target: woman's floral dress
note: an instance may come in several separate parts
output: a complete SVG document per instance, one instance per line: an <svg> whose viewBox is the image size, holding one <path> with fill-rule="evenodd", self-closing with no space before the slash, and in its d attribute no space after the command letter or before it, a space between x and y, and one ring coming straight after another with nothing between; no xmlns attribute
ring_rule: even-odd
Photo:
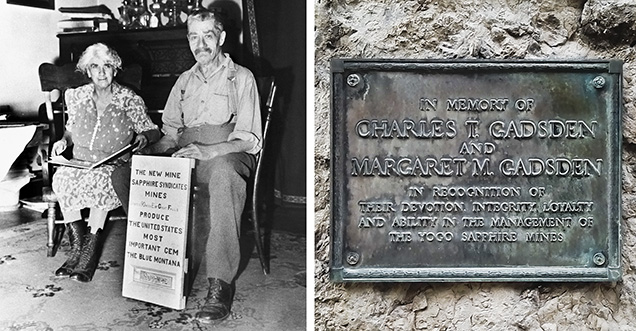
<svg viewBox="0 0 636 331"><path fill-rule="evenodd" d="M65 98L68 109L68 119L66 125L66 130L72 133L74 159L89 161L98 161L117 151L131 142L135 133L139 133L157 128L146 113L146 108L143 100L130 89L113 82L112 86L113 90L112 99L101 116L98 116L96 107L92 97L94 90L93 84L84 85L74 89L69 89L65 94ZM53 177L52 187L58 199L62 211L80 210L84 208L97 208L107 211L120 207L121 203L112 186L111 179L111 174L116 165L106 164L90 170L67 167L59 167Z"/></svg>

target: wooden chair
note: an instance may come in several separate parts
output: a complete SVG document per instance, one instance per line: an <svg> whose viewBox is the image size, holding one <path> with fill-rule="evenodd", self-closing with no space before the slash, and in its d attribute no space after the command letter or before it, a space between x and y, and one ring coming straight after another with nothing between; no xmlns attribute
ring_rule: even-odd
<svg viewBox="0 0 636 331"><path fill-rule="evenodd" d="M265 165L263 163L265 153L269 150L267 147L268 137L270 129L270 124L272 119L273 105L277 86L273 77L258 79L259 91L266 92L260 95L267 96L263 104L262 112L264 119L262 139L262 148L260 152L257 156L257 163L251 189L251 201L250 212L248 216L251 220L254 226L255 243L261 264L262 269L265 275L269 274L269 263L265 256L265 253L260 225L263 220L262 216L263 214L262 202L264 185L262 185L264 174Z"/></svg>
<svg viewBox="0 0 636 331"><path fill-rule="evenodd" d="M269 134L272 117L274 100L277 87L275 83L274 77L258 77L257 83L261 100L261 112L263 121L262 148L260 152L256 155L256 167L251 179L248 182L248 198L246 203L244 215L248 221L252 222L256 249L264 275L269 274L269 263L265 253L264 242L266 237L265 232L260 228L264 221L263 195L265 187L263 184L264 172L266 168L263 162L265 158L264 156L269 149L267 147L267 138ZM197 219L196 202L204 190L200 187L195 185L193 189L192 219Z"/></svg>
<svg viewBox="0 0 636 331"><path fill-rule="evenodd" d="M39 73L41 88L44 96L45 116L42 120L47 122L49 126L48 139L48 144L44 144L41 153L43 161L42 168L43 185L42 192L43 200L48 203L47 220L48 239L47 244L47 256L54 257L64 232L64 227L56 227L58 211L56 211L57 199L51 188L51 182L55 167L48 162L52 144L63 136L66 119L66 106L64 102L64 94L68 88L73 88L91 82L84 74L76 71L76 64L71 63L60 66L48 63L44 63L39 66ZM131 65L125 67L116 77L118 82L129 87L138 92L140 90L142 73L140 65ZM59 97L54 101L52 97L54 91L59 91Z"/></svg>

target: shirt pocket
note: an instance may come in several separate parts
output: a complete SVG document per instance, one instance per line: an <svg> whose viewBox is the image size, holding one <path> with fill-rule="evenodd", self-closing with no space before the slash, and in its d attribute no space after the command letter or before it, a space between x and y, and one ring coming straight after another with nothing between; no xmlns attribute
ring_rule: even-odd
<svg viewBox="0 0 636 331"><path fill-rule="evenodd" d="M210 93L210 94L196 98L192 98L192 100L187 100L189 107L184 108L184 119L187 126L193 126L205 124L221 124L226 122L231 118L229 109L228 96L224 94L216 93ZM193 112L188 112L187 109L193 109Z"/></svg>

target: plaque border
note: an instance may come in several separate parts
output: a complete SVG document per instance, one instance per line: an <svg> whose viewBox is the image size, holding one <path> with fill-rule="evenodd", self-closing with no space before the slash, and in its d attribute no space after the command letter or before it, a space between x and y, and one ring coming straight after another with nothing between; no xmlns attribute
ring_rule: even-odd
<svg viewBox="0 0 636 331"><path fill-rule="evenodd" d="M334 282L544 282L616 282L622 279L621 246L621 200L622 110L622 83L623 61L618 59L604 60L500 60L394 59L375 59L331 58L331 157L330 161L331 173L331 244L330 279ZM619 152L613 153L609 169L608 179L610 185L609 200L617 202L608 207L608 241L607 262L601 267L514 267L466 267L392 268L348 267L344 255L344 216L346 212L346 181L342 178L346 172L346 161L343 154L349 148L346 133L346 109L344 91L346 83L346 73L350 71L415 71L424 73L429 72L477 71L484 73L513 69L517 71L540 72L545 71L594 72L618 75L615 86L617 93L611 96L610 108L606 111L612 111L607 146L611 150Z"/></svg>

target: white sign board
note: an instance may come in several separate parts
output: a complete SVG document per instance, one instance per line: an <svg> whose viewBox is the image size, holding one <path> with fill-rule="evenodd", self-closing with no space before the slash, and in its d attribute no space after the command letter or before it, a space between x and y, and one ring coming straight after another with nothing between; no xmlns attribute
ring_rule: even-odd
<svg viewBox="0 0 636 331"><path fill-rule="evenodd" d="M189 266L186 251L191 185L191 175L194 164L194 159L137 155L132 157L131 180L122 295L131 298L175 309L185 309L184 281Z"/></svg>

